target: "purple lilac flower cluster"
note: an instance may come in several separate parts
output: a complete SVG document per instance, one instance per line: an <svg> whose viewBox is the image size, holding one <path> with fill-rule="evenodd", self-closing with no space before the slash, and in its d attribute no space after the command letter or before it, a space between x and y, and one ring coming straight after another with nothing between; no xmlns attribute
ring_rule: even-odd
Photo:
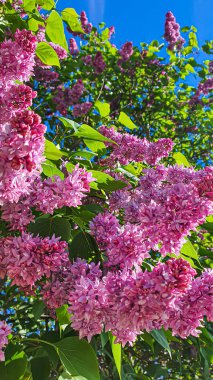
<svg viewBox="0 0 213 380"><path fill-rule="evenodd" d="M165 39L168 43L168 49L170 50L174 50L175 48L180 51L185 41L181 36L180 33L180 27L175 18L172 12L168 12L166 15L165 28L165 32L164 37Z"/></svg>
<svg viewBox="0 0 213 380"><path fill-rule="evenodd" d="M117 145L109 143L106 144L112 149L112 151L109 158L102 160L102 162L107 164L112 167L118 162L123 165L127 165L131 161L140 162L144 162L150 165L154 165L160 161L163 157L167 157L169 153L173 147L173 143L171 139L164 138L160 139L156 142L150 142L145 138L141 139L135 136L128 133L120 133L114 130L114 128L108 128L102 125L99 129L102 134L107 137L111 139L117 143Z"/></svg>
<svg viewBox="0 0 213 380"><path fill-rule="evenodd" d="M44 275L47 279L52 273L56 272L58 267L60 267L67 256L66 252L67 248L67 243L59 240L59 238L52 237L51 239L47 237L43 239L38 236L34 237L30 234L24 233L21 236L4 238L0 239L1 265L0 273L4 275L8 275L11 280L12 278L12 283L29 292L35 287L37 281L42 279Z"/></svg>
<svg viewBox="0 0 213 380"><path fill-rule="evenodd" d="M101 249L105 251L108 261L108 266L126 266L130 268L134 265L140 265L145 258L149 256L150 249L158 251L164 256L169 253L179 254L181 248L185 241L186 236L204 222L206 217L213 212L212 200L213 176L213 168L209 168L204 170L195 171L191 168L182 168L177 166L165 168L162 164L153 169L145 169L141 178L139 186L135 189L130 190L120 190L112 194L109 200L110 210L118 214L121 209L124 222L121 226L115 216L109 213L97 215L90 224L91 232L95 237Z"/></svg>
<svg viewBox="0 0 213 380"><path fill-rule="evenodd" d="M19 203L5 203L2 209L2 219L9 223L10 230L17 230L24 231L26 227L34 218L31 209L33 207L38 211L45 213L53 214L55 209L61 208L65 206L74 207L81 205L82 200L90 190L89 183L95 180L90 173L76 165L72 173L69 173L63 181L60 177L49 178L42 180L40 177L35 179L34 183L30 186L30 192L26 197L22 197Z"/></svg>
<svg viewBox="0 0 213 380"><path fill-rule="evenodd" d="M74 105L73 111L74 115L78 116L82 114L86 114L88 112L92 105L92 103L88 102L82 103L78 103L83 94L85 90L83 82L80 78L71 88L63 88L63 86L59 85L56 90L56 93L52 100L56 105L57 110L63 115L67 115L67 111L70 106Z"/></svg>
<svg viewBox="0 0 213 380"><path fill-rule="evenodd" d="M11 332L10 327L4 321L0 321L0 361L4 361L5 360L5 356L4 355L3 349L8 343L8 336Z"/></svg>
<svg viewBox="0 0 213 380"><path fill-rule="evenodd" d="M197 274L188 262L182 259L171 259L163 263L159 263L151 272L143 271L139 268L132 270L125 268L121 271L111 271L103 275L98 265L78 259L75 263L66 262L43 288L43 299L51 309L61 306L65 301L69 306L69 310L71 317L72 327L79 332L80 338L85 337L89 340L95 335L101 333L103 329L110 331L117 337L116 341L124 345L128 342L132 343L143 330L150 331L154 329L169 328L174 328L173 334L178 335L184 338L191 334L197 336L204 316L210 321L213 317L211 307L212 301L213 271L206 271L201 277L193 278Z"/></svg>

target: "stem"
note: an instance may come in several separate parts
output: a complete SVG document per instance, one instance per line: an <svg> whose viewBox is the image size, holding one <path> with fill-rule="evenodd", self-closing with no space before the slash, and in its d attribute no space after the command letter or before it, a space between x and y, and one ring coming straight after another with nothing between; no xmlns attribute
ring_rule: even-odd
<svg viewBox="0 0 213 380"><path fill-rule="evenodd" d="M30 342L43 343L51 346L52 348L53 346L56 351L57 351L57 350L54 344L51 343L37 338L26 338L21 341L23 342Z"/></svg>

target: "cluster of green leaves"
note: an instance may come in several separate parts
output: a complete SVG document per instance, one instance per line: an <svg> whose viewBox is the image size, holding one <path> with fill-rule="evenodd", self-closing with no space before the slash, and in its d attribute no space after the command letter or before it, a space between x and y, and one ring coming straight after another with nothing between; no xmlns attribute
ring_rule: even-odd
<svg viewBox="0 0 213 380"><path fill-rule="evenodd" d="M39 95L35 102L44 120L48 117L48 122L52 131L49 131L50 138L54 137L59 144L63 136L65 147L75 146L73 140L67 133L66 129L60 123L60 133L55 137L56 119L48 115L57 109L53 98L57 93L57 87L60 82L70 88L79 79L83 80L85 87L85 92L80 102L83 102L88 99L94 104L89 114L76 118L77 122L86 123L95 128L102 123L108 126L114 125L118 128L126 128L141 137L146 137L150 140L155 140L161 137L168 137L173 139L175 143L175 149L185 154L191 162L197 165L210 164L212 160L211 151L212 153L211 123L213 114L213 109L211 93L203 97L201 105L193 103L192 99L197 90L200 81L204 82L210 76L209 67L211 49L204 45L202 54L206 53L203 63L195 59L199 49L196 37L196 28L182 28L187 42L180 54L165 50L164 44L155 40L149 44L141 43L141 49L134 47L134 52L128 61L122 64L122 71L117 63L120 56L118 51L108 39L109 33L108 27L98 32L95 27L90 35L84 35L84 42L78 55L69 57L62 65L61 69L56 69L59 75L59 80L48 85L40 83L38 89L36 80L34 83ZM101 74L97 75L93 66L84 64L83 58L89 54L93 59L97 51L101 51L107 67ZM67 108L67 117L75 120L72 114L72 107Z"/></svg>

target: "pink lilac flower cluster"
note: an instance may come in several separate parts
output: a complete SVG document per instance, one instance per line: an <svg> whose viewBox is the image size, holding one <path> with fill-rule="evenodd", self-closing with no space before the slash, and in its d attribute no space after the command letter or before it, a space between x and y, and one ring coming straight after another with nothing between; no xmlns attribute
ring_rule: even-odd
<svg viewBox="0 0 213 380"><path fill-rule="evenodd" d="M80 14L80 18L81 26L85 34L90 34L92 30L92 24L88 22L88 19L85 11L82 11ZM67 30L75 36L79 36L80 38L84 39L84 34L80 32L76 32L71 29L71 27L68 27Z"/></svg>
<svg viewBox="0 0 213 380"><path fill-rule="evenodd" d="M184 292L181 298L176 299L174 303L172 309L170 306L169 315L168 327L173 329L172 330L173 335L178 335L183 338L188 337L191 333L191 335L198 336L200 332L199 327L202 327L203 323L203 316L205 315L209 321L213 321L213 310L212 306L213 302L213 270L206 270L201 276L196 278L192 283L191 287L187 291L184 295Z"/></svg>
<svg viewBox="0 0 213 380"><path fill-rule="evenodd" d="M202 95L209 95L209 91L210 93L213 89L213 79L211 78L209 78L204 81L205 82L200 82L197 89L195 93L191 98L189 102L189 104L193 106L199 104L203 105Z"/></svg>
<svg viewBox="0 0 213 380"><path fill-rule="evenodd" d="M74 104L78 102L82 96L85 90L83 82L80 78L71 88L63 88L60 84L57 88L56 93L52 100L56 105L57 110L63 115L66 115L69 107ZM85 109L86 111L86 107L85 105Z"/></svg>
<svg viewBox="0 0 213 380"><path fill-rule="evenodd" d="M2 88L2 90L0 96L0 124L6 123L6 122L14 116L17 111L23 110L31 106L32 104L32 100L36 97L37 93L34 91L28 86L23 84L17 85L14 84L7 89L8 88Z"/></svg>
<svg viewBox="0 0 213 380"><path fill-rule="evenodd" d="M70 90L69 95L71 99L72 103L77 103L83 94L85 90L83 82L81 79L77 79L79 80L74 84Z"/></svg>
<svg viewBox="0 0 213 380"><path fill-rule="evenodd" d="M96 74L101 74L104 70L106 66L106 64L103 57L102 53L99 51L98 51L95 56L92 62L92 64L95 69Z"/></svg>
<svg viewBox="0 0 213 380"><path fill-rule="evenodd" d="M114 33L115 35L115 28L116 27L112 26L110 27L109 28L109 38L108 36L109 40Z"/></svg>
<svg viewBox="0 0 213 380"><path fill-rule="evenodd" d="M91 55L87 55L82 57L82 61L83 61L85 65L90 65L92 62L92 56Z"/></svg>
<svg viewBox="0 0 213 380"><path fill-rule="evenodd" d="M131 161L140 162L144 162L150 165L154 165L160 161L163 158L168 156L173 147L173 143L171 139L164 138L160 139L156 142L151 143L145 138L141 139L135 136L128 133L120 133L114 130L114 128L108 128L102 125L99 129L102 134L116 142L118 144L106 143L112 150L109 158L102 160L102 163L106 163L110 166L114 166L118 162L123 165L127 165Z"/></svg>
<svg viewBox="0 0 213 380"><path fill-rule="evenodd" d="M140 268L132 271L125 269L121 271L109 271L104 277L98 267L93 263L88 264L80 259L74 264L68 263L69 269L66 268L66 274L57 275L45 285L43 292L44 301L52 308L61 305L64 301L68 303L71 316L72 327L79 332L80 338L85 337L89 340L95 335L101 333L103 329L110 331L117 337L117 341L124 345L128 342L132 343L143 330L150 331L154 329L169 328L174 327L174 333L184 337L190 334L196 335L205 315L210 322L213 317L211 308L212 300L213 271L206 272L200 277L194 278L196 273L187 261L180 259L170 259L164 263L160 263L150 272L142 272Z"/></svg>
<svg viewBox="0 0 213 380"><path fill-rule="evenodd" d="M89 34L90 32L91 34L92 28L92 24L88 22L88 19L86 14L85 11L82 11L80 15L80 19L82 27L85 33Z"/></svg>
<svg viewBox="0 0 213 380"><path fill-rule="evenodd" d="M73 116L75 117L79 117L84 115L88 113L92 107L94 105L90 102L86 102L79 104L75 104L73 108Z"/></svg>
<svg viewBox="0 0 213 380"><path fill-rule="evenodd" d="M84 260L77 258L76 262L73 263L72 264L68 257L63 261L61 266L57 268L57 272L53 273L51 277L51 281L47 281L42 290L42 295L44 301L50 309L54 311L54 309L61 306L65 303L68 303L72 292L74 291L74 284L82 277L88 277L92 282L96 278L100 278L102 274L101 270L99 269L99 265L94 264L93 262L89 264Z"/></svg>
<svg viewBox="0 0 213 380"><path fill-rule="evenodd" d="M198 171L194 179L194 183L198 190L199 194L201 197L205 197L213 201L213 168L212 166L210 167L206 167L202 170Z"/></svg>
<svg viewBox="0 0 213 380"><path fill-rule="evenodd" d="M94 218L90 225L91 231L106 254L108 259L108 265L115 266L120 265L121 269L125 263L130 268L134 265L138 265L148 256L151 249L158 251L164 256L169 253L179 254L181 248L185 241L185 237L193 230L194 230L201 224L205 222L205 218L213 212L212 197L212 192L207 190L212 189L212 179L213 169L195 171L191 168L184 168L176 166L165 168L162 164L154 169L148 169L144 170L138 187L129 191L127 190L121 190L112 194L109 200L110 211L119 213L120 209L124 224L120 226L114 216L108 213L99 215Z"/></svg>
<svg viewBox="0 0 213 380"><path fill-rule="evenodd" d="M85 193L89 192L90 188L89 183L95 180L90 172L80 168L77 164L73 170L63 181L60 177L54 176L52 180L52 178L48 178L42 181L40 178L35 181L33 185L33 191L31 194L31 204L38 210L44 213L48 213L53 214L54 210L63 207L63 206L74 207L81 205L81 201L86 195Z"/></svg>
<svg viewBox="0 0 213 380"><path fill-rule="evenodd" d="M41 168L41 164L43 160L42 156L44 148L44 133L46 129L44 125L42 125L40 117L32 111L28 110L21 111L18 111L10 121L0 125L0 133L1 137L0 146L1 151L0 156L0 204L3 205L6 201L17 202L22 194L28 193L30 184L33 179L39 175Z"/></svg>
<svg viewBox="0 0 213 380"><path fill-rule="evenodd" d="M209 78L207 79L203 82L199 84L198 89L198 95L202 94L207 95L208 95L211 90L213 90L213 78Z"/></svg>
<svg viewBox="0 0 213 380"><path fill-rule="evenodd" d="M66 59L68 56L67 52L64 48L59 45L52 42L49 42L49 44L52 48L53 46L53 48L57 54L59 59L62 60Z"/></svg>
<svg viewBox="0 0 213 380"><path fill-rule="evenodd" d="M41 84L47 86L47 82L49 85L49 82L57 82L58 78L59 78L59 74L56 72L45 67L36 67L34 71L35 77L35 79L39 82L45 82Z"/></svg>
<svg viewBox="0 0 213 380"><path fill-rule="evenodd" d="M170 50L174 50L175 48L180 51L185 41L181 36L180 33L180 27L175 18L172 12L168 12L166 15L165 28L165 32L164 37L165 39L168 43L168 49Z"/></svg>
<svg viewBox="0 0 213 380"><path fill-rule="evenodd" d="M144 239L143 232L140 226L128 223L123 226L120 225L118 219L110 213L99 214L94 218L90 224L90 228L91 234L95 237L100 249L104 251L107 259L104 265L111 268L119 266L122 269L140 265L144 259L149 257L149 251L151 248L151 244Z"/></svg>
<svg viewBox="0 0 213 380"><path fill-rule="evenodd" d="M69 41L69 46L70 54L76 56L74 55L78 55L79 51L77 43L75 39L73 38L72 37Z"/></svg>
<svg viewBox="0 0 213 380"><path fill-rule="evenodd" d="M24 231L29 224L34 220L34 215L33 215L30 207L31 205L30 196L25 197L23 196L19 199L19 203L12 203L8 202L3 205L1 210L2 214L1 215L1 219L7 222L9 230L15 230Z"/></svg>
<svg viewBox="0 0 213 380"><path fill-rule="evenodd" d="M42 279L44 275L47 279L53 273L57 271L57 269L67 257L67 243L59 240L60 239L55 237L49 238L47 237L43 239L38 236L34 237L30 234L23 232L21 236L15 237L2 238L0 241L0 248L2 261L0 265L1 267L1 274L5 269L8 276L12 281L12 283L20 287L26 291L32 290L35 286L37 281Z"/></svg>
<svg viewBox="0 0 213 380"><path fill-rule="evenodd" d="M121 48L119 51L120 56L121 54L122 60L123 62L128 61L131 56L132 56L133 52L133 46L132 42L126 42Z"/></svg>
<svg viewBox="0 0 213 380"><path fill-rule="evenodd" d="M27 225L35 219L30 208L34 207L38 211L45 213L53 214L55 209L65 207L63 206L76 207L82 204L82 200L90 190L89 183L95 180L92 176L92 174L80 168L77 164L71 174L70 172L63 181L60 177L47 178L43 180L39 177L34 180L30 187L30 193L25 197L21 197L19 203L5 203L2 209L2 213L1 218L8 223L11 230L17 230L22 231L26 230Z"/></svg>
<svg viewBox="0 0 213 380"><path fill-rule="evenodd" d="M2 89L0 99L0 109L1 113L0 120L0 205L9 202L17 202L21 195L29 192L30 183L35 177L39 175L41 168L42 156L44 148L44 138L45 126L41 124L41 120L39 116L27 109L32 103L32 99L36 97L36 92L32 91L31 88L23 84L18 85L14 81L28 81L32 73L35 62L34 58L36 45L36 38L30 31L24 30L17 30L14 35L14 39L6 40L0 44L0 57L1 62L0 69L0 78L2 85Z"/></svg>
<svg viewBox="0 0 213 380"><path fill-rule="evenodd" d="M34 58L34 54L36 46L36 37L30 31L24 30L21 31L17 29L14 35L14 40L10 39L3 41L0 45L0 82L2 83L2 87L7 89L13 84L15 80L24 81L28 81L31 76L33 72L33 68L35 63Z"/></svg>
<svg viewBox="0 0 213 380"><path fill-rule="evenodd" d="M8 343L8 336L11 332L11 330L9 326L4 321L0 321L0 361L4 361L5 359L5 358L4 354L3 349Z"/></svg>

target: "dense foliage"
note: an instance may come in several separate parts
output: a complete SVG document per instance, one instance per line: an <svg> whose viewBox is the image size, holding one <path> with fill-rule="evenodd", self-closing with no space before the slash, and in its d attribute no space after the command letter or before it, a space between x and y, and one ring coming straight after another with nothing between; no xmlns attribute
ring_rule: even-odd
<svg viewBox="0 0 213 380"><path fill-rule="evenodd" d="M164 42L141 43L140 49L128 41L119 49L112 43L114 28L101 24L98 29L90 24L84 11L79 16L73 8L57 10L53 0L25 0L21 1L0 1L0 79L1 83L0 106L0 279L1 283L0 316L0 363L1 380L88 379L210 379L213 352L210 347L213 339L211 323L213 319L212 300L213 273L211 268L213 212L213 180L211 123L213 112L212 92L213 88L213 64L209 57L213 51L213 42L206 42L199 51L195 26L180 28L171 12L166 14Z"/></svg>

